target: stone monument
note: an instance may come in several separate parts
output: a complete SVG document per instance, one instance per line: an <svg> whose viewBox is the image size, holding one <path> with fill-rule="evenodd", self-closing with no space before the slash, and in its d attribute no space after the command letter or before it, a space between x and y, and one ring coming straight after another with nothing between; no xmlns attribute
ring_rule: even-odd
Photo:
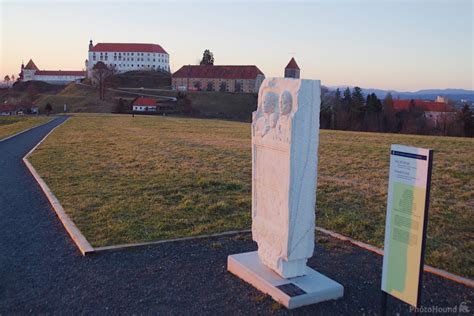
<svg viewBox="0 0 474 316"><path fill-rule="evenodd" d="M267 294L288 308L292 308L338 298L343 296L343 286L306 266L306 262L313 254L315 233L315 214L317 167L317 154L319 138L320 80L270 78L264 80L259 91L257 110L253 113L252 132L252 236L258 245L258 251L228 256L228 270Z"/></svg>

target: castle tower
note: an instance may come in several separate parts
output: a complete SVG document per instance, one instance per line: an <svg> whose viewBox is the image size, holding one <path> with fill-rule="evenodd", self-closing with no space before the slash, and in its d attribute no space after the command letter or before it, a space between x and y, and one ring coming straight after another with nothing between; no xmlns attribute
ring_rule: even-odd
<svg viewBox="0 0 474 316"><path fill-rule="evenodd" d="M299 79L300 77L300 69L297 64L294 58L291 58L290 62L288 64L285 68L284 75L285 78L294 78Z"/></svg>
<svg viewBox="0 0 474 316"><path fill-rule="evenodd" d="M39 70L37 66L35 64L32 59L30 59L26 66L25 65L22 69L22 79L23 81L27 81L34 80L35 78L35 72Z"/></svg>

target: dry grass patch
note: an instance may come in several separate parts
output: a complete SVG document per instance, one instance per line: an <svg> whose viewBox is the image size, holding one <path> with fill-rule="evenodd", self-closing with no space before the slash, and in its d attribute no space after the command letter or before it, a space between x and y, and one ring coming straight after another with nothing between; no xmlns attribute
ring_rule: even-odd
<svg viewBox="0 0 474 316"><path fill-rule="evenodd" d="M0 140L25 130L41 124L45 123L51 119L50 117L38 116L33 117L31 116L0 116Z"/></svg>
<svg viewBox="0 0 474 316"><path fill-rule="evenodd" d="M93 246L101 246L205 234L250 228L251 176L250 124L221 121L147 116L82 115L73 117L55 131L33 154L31 161L58 197L65 209ZM474 277L474 235L472 231L474 224L474 182L473 139L330 131L322 130L321 134L317 207L317 225L381 247L383 243L390 144L397 143L435 149L432 193L428 232L427 263L469 277Z"/></svg>
<svg viewBox="0 0 474 316"><path fill-rule="evenodd" d="M73 117L57 130L32 156L31 161L60 200L66 211L93 245L100 246L220 232L249 227L248 205L250 205L250 185L249 180L251 172L249 147L248 130L240 123L142 116L85 116Z"/></svg>
<svg viewBox="0 0 474 316"><path fill-rule="evenodd" d="M435 149L428 227L427 263L456 273L474 277L474 179L474 139L464 138L349 132L337 131L321 131L321 138L318 189L318 225L379 247L383 247L389 164L389 153L390 145L395 143L419 147Z"/></svg>

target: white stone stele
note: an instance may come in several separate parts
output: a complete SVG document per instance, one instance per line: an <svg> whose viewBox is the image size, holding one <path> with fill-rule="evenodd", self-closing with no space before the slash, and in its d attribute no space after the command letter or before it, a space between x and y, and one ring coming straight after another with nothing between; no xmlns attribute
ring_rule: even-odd
<svg viewBox="0 0 474 316"><path fill-rule="evenodd" d="M252 135L252 235L258 246L258 251L261 261L283 277L288 278L303 275L306 270L306 261L313 255L314 243L317 166L317 154L319 138L320 81L283 78L265 79L259 91L258 108L253 114Z"/></svg>
<svg viewBox="0 0 474 316"><path fill-rule="evenodd" d="M261 262L257 252L255 251L228 256L228 270L243 280L249 283L262 292L269 295L275 300L289 309L296 308L329 300L334 300L343 297L344 289L342 285L306 266L305 275L289 279L283 278L267 267ZM287 290L281 288L282 285L288 285L289 283L294 290L297 287L292 293ZM298 293L298 288L303 291Z"/></svg>
<svg viewBox="0 0 474 316"><path fill-rule="evenodd" d="M230 256L228 270L270 295L289 308L299 306L300 302L291 304L290 301L304 302L303 305L341 297L343 292L342 286L310 269L306 265L307 259L313 256L314 247L316 189L317 175L317 155L319 139L320 87L320 80L304 80L289 78L268 78L263 81L259 93L257 110L253 113L252 130L252 238L258 245L258 260L244 256L245 254ZM298 295L284 300L281 295L286 295L281 289L274 287L287 279L299 277L308 290L300 299ZM322 284L314 287L307 285L314 281ZM265 277L260 276L266 270ZM295 289L294 284L288 287Z"/></svg>

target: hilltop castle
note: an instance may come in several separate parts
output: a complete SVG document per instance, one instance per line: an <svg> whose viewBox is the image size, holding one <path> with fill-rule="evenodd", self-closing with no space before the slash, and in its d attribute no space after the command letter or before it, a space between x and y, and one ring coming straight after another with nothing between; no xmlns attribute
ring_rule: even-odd
<svg viewBox="0 0 474 316"><path fill-rule="evenodd" d="M18 80L23 81L42 81L53 84L65 84L76 81L79 81L87 77L92 78L93 68L98 62L103 62L107 67L112 68L118 73L136 70L158 70L170 72L169 59L169 55L161 46L156 44L130 43L99 43L93 46L92 39L89 44L88 57L85 62L85 70L78 71L60 70L40 70L31 58L26 66L22 63Z"/></svg>
<svg viewBox="0 0 474 316"><path fill-rule="evenodd" d="M102 62L107 66L115 69L115 71L119 73L136 70L158 70L170 72L169 61L169 55L160 45L156 44L130 43L100 43L93 45L92 39L89 44L88 59L86 62L88 77L91 77L93 67L94 67L97 62Z"/></svg>

